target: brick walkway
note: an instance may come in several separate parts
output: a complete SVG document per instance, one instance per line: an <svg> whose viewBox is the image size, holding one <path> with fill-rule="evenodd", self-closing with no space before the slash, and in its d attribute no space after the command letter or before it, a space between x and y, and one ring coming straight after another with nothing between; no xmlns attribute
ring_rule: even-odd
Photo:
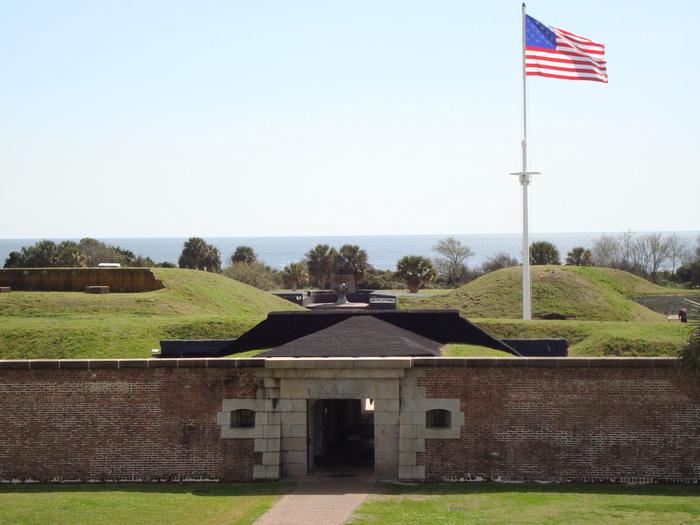
<svg viewBox="0 0 700 525"><path fill-rule="evenodd" d="M300 478L294 491L290 494L284 496L267 512L257 521L254 525L340 525L349 520L355 510L370 493L376 492L376 478L352 477L319 477Z"/></svg>

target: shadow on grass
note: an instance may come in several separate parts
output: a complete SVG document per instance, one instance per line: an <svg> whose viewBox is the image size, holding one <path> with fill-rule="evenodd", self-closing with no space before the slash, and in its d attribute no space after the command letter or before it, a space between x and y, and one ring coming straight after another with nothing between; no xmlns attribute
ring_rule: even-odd
<svg viewBox="0 0 700 525"><path fill-rule="evenodd" d="M368 482L357 478L349 477L342 479L309 477L296 481L236 483L131 483L59 484L30 484L0 485L0 493L22 493L31 494L54 493L128 492L141 493L186 494L203 497L282 495L290 493L297 487L296 493L309 495L363 493L390 495L412 494L421 495L454 495L511 493L592 494L661 496L700 496L700 485L635 485L603 483L578 484L556 483L547 484L533 483L457 482L403 484L388 482Z"/></svg>
<svg viewBox="0 0 700 525"><path fill-rule="evenodd" d="M122 483L48 484L6 484L0 485L0 495L10 493L40 494L57 493L83 493L116 492L150 493L159 494L187 494L210 497L221 496L251 496L282 495L291 492L297 483L291 481L257 483L259 482L246 483Z"/></svg>
<svg viewBox="0 0 700 525"><path fill-rule="evenodd" d="M659 496L700 496L700 485L681 485L663 484L633 485L629 484L595 483L584 484L574 483L507 483L485 482L453 482L410 484L400 484L382 481L379 485L384 493L392 495L409 494L435 495L517 493L585 494L632 495Z"/></svg>

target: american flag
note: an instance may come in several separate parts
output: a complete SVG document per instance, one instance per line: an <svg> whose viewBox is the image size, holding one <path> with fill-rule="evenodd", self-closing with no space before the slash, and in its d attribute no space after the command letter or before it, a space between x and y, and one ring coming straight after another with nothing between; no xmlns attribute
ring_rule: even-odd
<svg viewBox="0 0 700 525"><path fill-rule="evenodd" d="M606 63L604 55L605 46L570 32L557 28L547 26L526 14L525 35L525 71L527 76L539 76L571 80L583 80L603 82L608 83Z"/></svg>

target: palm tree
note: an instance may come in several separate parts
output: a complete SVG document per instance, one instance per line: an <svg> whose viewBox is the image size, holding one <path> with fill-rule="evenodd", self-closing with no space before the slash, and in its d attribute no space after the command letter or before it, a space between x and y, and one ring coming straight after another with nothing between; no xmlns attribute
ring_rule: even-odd
<svg viewBox="0 0 700 525"><path fill-rule="evenodd" d="M241 262L250 264L257 262L257 255L251 247L247 246L238 246L233 253L230 258L232 264Z"/></svg>
<svg viewBox="0 0 700 525"><path fill-rule="evenodd" d="M295 290L300 286L304 286L308 280L308 273L306 265L302 262L295 262L285 266L281 273L281 274L285 287L289 287Z"/></svg>
<svg viewBox="0 0 700 525"><path fill-rule="evenodd" d="M425 283L429 282L435 278L435 271L431 262L428 258L421 256L405 256L398 261L396 275L405 281L411 293L416 293Z"/></svg>
<svg viewBox="0 0 700 525"><path fill-rule="evenodd" d="M591 250L585 248L581 246L577 246L567 253L566 262L567 265L580 266L593 266L593 258Z"/></svg>
<svg viewBox="0 0 700 525"><path fill-rule="evenodd" d="M326 244L319 244L305 254L305 260L308 270L309 275L315 285L321 288L330 288L330 277L334 272L336 262L337 252L335 249Z"/></svg>
<svg viewBox="0 0 700 525"><path fill-rule="evenodd" d="M180 268L198 269L204 269L211 272L219 272L221 267L221 260L218 248L208 244L202 238L196 237L191 237L184 243L182 252L179 258L178 264Z"/></svg>
<svg viewBox="0 0 700 525"><path fill-rule="evenodd" d="M555 245L548 241L538 241L531 244L530 249L530 263L533 265L561 265L559 251Z"/></svg>
<svg viewBox="0 0 700 525"><path fill-rule="evenodd" d="M336 269L339 274L353 275L355 283L359 283L364 276L366 272L370 267L368 263L368 256L366 251L362 249L357 245L346 244L342 246L338 252Z"/></svg>

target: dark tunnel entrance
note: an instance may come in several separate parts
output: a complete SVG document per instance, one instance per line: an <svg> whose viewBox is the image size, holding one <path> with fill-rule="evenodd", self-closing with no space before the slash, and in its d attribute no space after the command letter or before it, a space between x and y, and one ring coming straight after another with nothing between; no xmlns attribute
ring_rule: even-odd
<svg viewBox="0 0 700 525"><path fill-rule="evenodd" d="M374 464L374 407L371 399L321 399L309 401L308 412L308 434L309 472L314 473L331 472L353 474L373 473Z"/></svg>

